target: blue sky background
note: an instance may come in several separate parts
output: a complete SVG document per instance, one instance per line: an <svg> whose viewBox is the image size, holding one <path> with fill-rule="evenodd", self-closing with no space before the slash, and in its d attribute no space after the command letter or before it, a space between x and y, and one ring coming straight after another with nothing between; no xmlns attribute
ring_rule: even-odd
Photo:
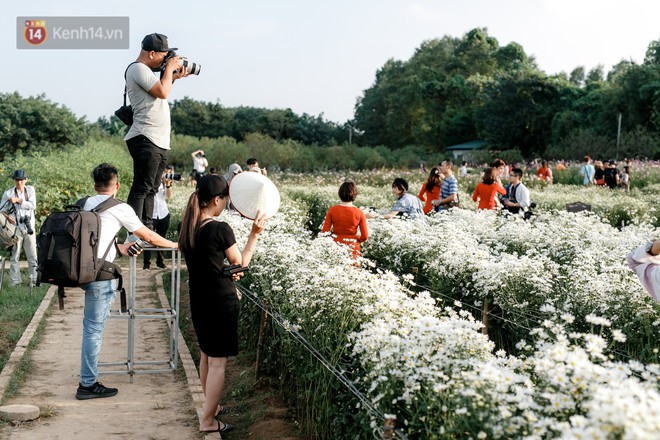
<svg viewBox="0 0 660 440"><path fill-rule="evenodd" d="M486 27L502 46L514 41L522 45L527 54L535 56L540 68L550 74L571 70L581 64L588 70L602 63L606 72L621 59L642 63L649 42L660 39L660 2L649 0L629 0L625 2L606 0L466 0L462 2L441 0L359 0L309 1L298 0L142 1L84 2L79 0L37 1L27 2L4 2L0 19L0 51L8 61L0 73L0 93L17 91L25 96L43 93L51 100L65 105L78 115L93 121L100 116L109 116L121 104L123 89L123 72L127 64L136 58L144 35L154 32L165 33L181 54L202 65L202 75L177 82L169 99L174 100L188 96L197 100L217 102L229 107L242 105L269 108L291 108L295 113L321 114L332 121L343 122L352 117L356 99L373 83L376 71L390 58L406 60L423 41L448 35L459 37L475 27ZM16 16L65 16L130 16L130 50L16 50Z"/></svg>

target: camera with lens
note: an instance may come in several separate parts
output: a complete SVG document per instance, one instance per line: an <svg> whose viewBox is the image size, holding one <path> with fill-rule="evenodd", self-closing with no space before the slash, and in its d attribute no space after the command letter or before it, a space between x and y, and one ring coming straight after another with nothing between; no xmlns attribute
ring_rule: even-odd
<svg viewBox="0 0 660 440"><path fill-rule="evenodd" d="M189 75L190 74L199 75L201 70L201 65L196 63L190 62L186 57L180 57L179 67L186 68ZM178 56L175 51L169 51L165 57L162 66L163 70L165 65L170 58ZM175 72L179 72L176 69Z"/></svg>
<svg viewBox="0 0 660 440"><path fill-rule="evenodd" d="M28 235L33 235L34 231L31 225L31 217L28 215L24 215L19 218L19 222L25 225Z"/></svg>
<svg viewBox="0 0 660 440"><path fill-rule="evenodd" d="M173 173L164 174L163 178L167 180L180 181L182 177L181 174Z"/></svg>

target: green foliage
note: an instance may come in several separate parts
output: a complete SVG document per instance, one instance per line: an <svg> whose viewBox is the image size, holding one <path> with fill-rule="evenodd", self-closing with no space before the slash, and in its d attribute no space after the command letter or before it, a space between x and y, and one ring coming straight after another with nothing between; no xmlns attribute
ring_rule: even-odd
<svg viewBox="0 0 660 440"><path fill-rule="evenodd" d="M5 94L0 94L0 160L14 154L19 151L46 151L74 144L80 144L86 139L88 124L82 119L77 119L73 113L65 107L52 103L42 95L35 97L24 98L17 92Z"/></svg>
<svg viewBox="0 0 660 440"><path fill-rule="evenodd" d="M19 152L16 156L6 160L3 165L2 180L0 184L4 188L10 188L14 185L10 176L14 169L22 168L27 170L29 179L27 183L35 187L37 198L36 218L39 224L52 210L61 210L67 205L82 197L95 194L91 173L94 167L103 162L110 162L118 168L121 185L118 196L122 201L126 199L132 180L133 171L131 158L124 144L118 138L114 140L91 140L79 147L71 146L50 153L34 152L25 156Z"/></svg>
<svg viewBox="0 0 660 440"><path fill-rule="evenodd" d="M650 43L643 66L622 60L606 75L604 65L598 65L586 72L584 66L577 66L569 75L564 73L550 77L538 69L534 62L516 42L500 48L497 41L485 28L469 30L461 39L446 37L423 42L408 61L388 60L376 74L374 84L358 99L355 115L356 127L364 133L359 140L368 146L383 145L396 149L411 145L422 145L430 151L440 152L447 146L478 139L487 140L494 148L517 149L527 158L542 156L549 152L553 155L568 153L562 158L575 160L584 153L584 146L575 144L573 139L583 139L586 133L599 144L589 153L604 150L614 157L617 153L611 147L616 140L617 116L623 114L622 134L635 132L634 141L620 147L627 157L656 157L646 143L642 147L637 140L643 132L645 138L651 138L660 132L660 59L657 41Z"/></svg>
<svg viewBox="0 0 660 440"><path fill-rule="evenodd" d="M225 108L219 103L200 102L187 97L173 102L171 111L172 127L175 133L203 138L204 137L214 138L231 137L240 141L245 140L252 134L261 134L277 140L293 140L308 144L331 145L338 141L346 139L348 135L345 127L324 119L323 115L313 116L304 113L300 116L289 109L268 109L248 107Z"/></svg>
<svg viewBox="0 0 660 440"><path fill-rule="evenodd" d="M542 154L551 136L550 128L554 114L559 110L562 84L541 74L525 71L501 77L499 81L485 90L486 99L478 114L479 122L479 131L483 138L495 147L501 147L505 149L518 148L525 157Z"/></svg>
<svg viewBox="0 0 660 440"><path fill-rule="evenodd" d="M214 138L199 138L183 135L173 135L169 155L169 161L174 164L177 171L185 174L192 169L191 153L199 148L204 150L210 166L216 168L222 175L230 164L235 163L245 167L247 158L255 157L259 160L260 166L275 170L302 172L309 172L323 170L357 170L386 168L417 168L420 162L429 161L429 155L424 147L411 145L402 149L394 150L381 146L373 147L363 147L353 144L336 145L327 147L307 145L289 139L279 141L262 134L247 134L241 143L230 137Z"/></svg>

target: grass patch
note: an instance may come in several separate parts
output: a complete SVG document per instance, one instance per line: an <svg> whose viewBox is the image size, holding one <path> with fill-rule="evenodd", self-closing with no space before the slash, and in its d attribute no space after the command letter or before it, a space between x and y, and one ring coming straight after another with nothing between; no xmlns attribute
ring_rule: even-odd
<svg viewBox="0 0 660 440"><path fill-rule="evenodd" d="M25 286L17 286L13 287L9 286L8 272L6 272L2 290L0 292L0 372L4 368L16 344L20 339L25 329L29 324L46 293L50 285L44 284L38 287L34 287L31 292L29 287ZM24 280L27 280L27 273L22 274Z"/></svg>
<svg viewBox="0 0 660 440"><path fill-rule="evenodd" d="M27 378L34 371L34 365L32 361L32 353L34 349L42 339L43 333L45 326L46 320L43 318L37 327L33 336L27 347L25 352L8 382L4 394L0 400L1 404L16 396L20 388L25 382ZM45 314L44 317L48 316L50 309L48 309ZM51 305L55 297L54 295Z"/></svg>

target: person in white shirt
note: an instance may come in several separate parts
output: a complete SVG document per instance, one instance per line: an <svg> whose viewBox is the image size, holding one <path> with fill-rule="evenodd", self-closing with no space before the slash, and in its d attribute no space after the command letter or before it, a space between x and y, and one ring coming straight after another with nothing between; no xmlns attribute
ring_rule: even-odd
<svg viewBox="0 0 660 440"><path fill-rule="evenodd" d="M463 178L463 177L467 177L468 173L467 168L467 162L463 161L460 168L459 169L459 176Z"/></svg>
<svg viewBox="0 0 660 440"><path fill-rule="evenodd" d="M168 231L170 223L170 213L166 202L172 197L172 179L170 179L174 172L172 165L168 165L163 174L162 180L154 199L153 226L153 230L160 235L165 237ZM150 270L151 266L151 257L152 251L144 251L144 257L143 270ZM156 266L162 269L166 268L162 251L156 251Z"/></svg>
<svg viewBox="0 0 660 440"><path fill-rule="evenodd" d="M504 206L509 212L522 215L530 206L530 198L529 191L522 181L523 171L519 168L513 168L509 174L509 185L506 186L507 191L506 196L501 200Z"/></svg>
<svg viewBox="0 0 660 440"><path fill-rule="evenodd" d="M80 400L111 397L117 394L118 389L106 387L98 381L98 359L102 341L105 323L109 314L109 309L115 298L116 280L106 280L88 283L81 286L85 293L81 356L80 382L75 397ZM106 251L105 260L112 263L118 251L122 255L128 255L129 248L135 243L117 244L115 240L117 232L123 227L135 234L139 238L155 246L167 248L177 248L177 244L162 237L142 224L130 205L124 203L120 203L98 214L101 221L101 231L98 248L98 258L103 258ZM104 163L97 166L92 174L97 195L87 198L83 210L90 211L109 198L115 197L120 187L117 170L113 165ZM141 250L136 250L135 255L139 254ZM116 246L110 246L114 240Z"/></svg>
<svg viewBox="0 0 660 440"><path fill-rule="evenodd" d="M36 193L34 187L26 184L27 180L27 175L24 169L18 169L11 175L16 185L4 192L0 204L1 210L8 220L17 227L17 243L13 246L10 263L10 282L12 286L20 285L22 281L20 271L20 258L21 250L24 250L28 263L28 273L30 286L37 281L37 269L38 263L37 258L35 225Z"/></svg>
<svg viewBox="0 0 660 440"><path fill-rule="evenodd" d="M198 181L203 177L207 167L208 167L208 162L206 158L203 150L199 149L190 154L193 161L193 169L190 175L190 187L196 187Z"/></svg>

